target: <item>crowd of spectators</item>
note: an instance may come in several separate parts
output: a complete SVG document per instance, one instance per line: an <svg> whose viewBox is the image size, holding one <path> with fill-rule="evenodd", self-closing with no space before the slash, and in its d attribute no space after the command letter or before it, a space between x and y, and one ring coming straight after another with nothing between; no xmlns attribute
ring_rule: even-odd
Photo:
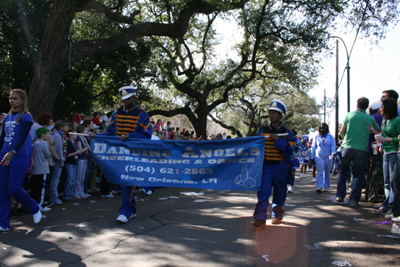
<svg viewBox="0 0 400 267"><path fill-rule="evenodd" d="M179 127L174 127L169 120L165 125L159 118L156 122L152 121L151 122L153 126L153 135L157 136L159 140L182 140L191 141L214 140L219 140L230 139L233 137L225 135L227 133L210 134L206 139L202 136L197 137L197 136L194 130L185 129L185 128L180 129ZM157 139L156 137L152 139Z"/></svg>
<svg viewBox="0 0 400 267"><path fill-rule="evenodd" d="M81 111L77 111L70 123L62 120L53 121L53 114L46 112L40 113L36 118L30 130L33 151L32 156L32 169L26 176L24 183L24 188L39 205L42 212L50 211L54 205L61 205L65 202L77 201L91 197L92 193L99 191L102 198L112 198L120 189L118 185L110 184L102 174L100 170L93 160L90 151L90 141L93 136L107 131L112 112L103 115L99 112L94 112L91 117L84 115ZM184 140L191 141L231 139L225 133L211 134L206 140L202 137L198 138L193 130L174 128L169 120L165 125L159 119L155 124L152 120L153 128L153 139L168 140ZM18 202L13 202L11 209L11 215L17 216L30 212ZM151 190L138 188L137 191L145 193L149 195L155 192ZM2 112L0 116L5 116Z"/></svg>

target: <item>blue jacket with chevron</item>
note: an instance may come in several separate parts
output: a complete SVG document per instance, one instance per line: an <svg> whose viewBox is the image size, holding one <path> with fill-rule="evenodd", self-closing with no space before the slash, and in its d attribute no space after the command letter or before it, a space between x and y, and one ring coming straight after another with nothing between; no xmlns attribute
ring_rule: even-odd
<svg viewBox="0 0 400 267"><path fill-rule="evenodd" d="M258 135L261 136L265 136L265 145L264 164L276 164L285 161L287 162L291 171L293 171L293 164L291 158L295 148L296 144L296 138L290 128L289 128L281 124L275 129L271 124L259 130ZM272 138L268 137L271 134L279 134L281 133L287 133L287 136L279 137L277 141L274 141Z"/></svg>
<svg viewBox="0 0 400 267"><path fill-rule="evenodd" d="M147 112L135 105L131 110L127 110L123 107L114 112L110 121L108 131L104 135L121 136L122 134L127 135L132 138L147 139L151 139L152 133L152 126L150 122L149 116Z"/></svg>

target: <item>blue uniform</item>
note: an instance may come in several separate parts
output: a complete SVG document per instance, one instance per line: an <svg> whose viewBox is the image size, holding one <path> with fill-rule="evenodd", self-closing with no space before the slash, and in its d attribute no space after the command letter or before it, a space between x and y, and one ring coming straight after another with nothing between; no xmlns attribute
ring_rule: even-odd
<svg viewBox="0 0 400 267"><path fill-rule="evenodd" d="M267 214L267 209L269 205L269 197L271 196L273 187L272 217L282 218L284 211L282 208L286 198L288 176L289 172L293 172L293 165L291 157L293 153L296 143L296 139L290 129L282 124L276 128L271 125L265 127L258 132L258 136L267 136L272 134L287 133L287 137L279 137L277 141L275 141L268 137L265 138L265 152L261 187L261 191L257 191L258 202L256 205L253 216L254 220L261 219L266 222Z"/></svg>
<svg viewBox="0 0 400 267"><path fill-rule="evenodd" d="M297 140L295 140L296 142L295 149L291 157L292 159L293 169L292 171L288 173L288 179L287 184L290 185L294 185L294 170L300 168L300 162L299 157L300 159L300 153L304 150L303 146L301 142L298 138L294 138Z"/></svg>
<svg viewBox="0 0 400 267"><path fill-rule="evenodd" d="M118 136L125 135L129 135L129 138L151 139L152 131L152 127L150 122L149 115L143 110L135 105L131 110L127 110L123 107L114 112L110 121L109 128L108 132L104 134L107 135ZM128 219L131 215L136 214L135 202L134 199L133 186L121 186L122 196L122 204L119 210L119 215L125 215Z"/></svg>
<svg viewBox="0 0 400 267"><path fill-rule="evenodd" d="M1 137L1 146L0 161L2 160L5 154L14 149L16 150L16 154L12 158L8 166L0 165L0 226L5 229L9 228L10 222L10 196L31 210L32 214L39 212L39 205L21 188L30 163L32 151L31 137L29 134L29 129L33 121L32 116L28 113L23 114L22 118L17 122L20 113L13 113L6 116L3 122L3 127ZM25 136L22 135L23 124L29 128ZM20 140L20 138L24 138L24 140Z"/></svg>

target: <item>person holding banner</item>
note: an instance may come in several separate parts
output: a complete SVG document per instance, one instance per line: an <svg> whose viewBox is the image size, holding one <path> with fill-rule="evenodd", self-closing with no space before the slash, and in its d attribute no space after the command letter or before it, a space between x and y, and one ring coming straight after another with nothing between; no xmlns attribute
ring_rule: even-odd
<svg viewBox="0 0 400 267"><path fill-rule="evenodd" d="M286 197L288 172L293 172L293 165L291 157L294 151L296 143L296 139L290 128L283 125L281 121L287 110L285 104L279 100L273 100L268 110L270 124L258 131L258 136L265 136L265 151L262 178L261 191L257 191L258 202L256 205L253 217L254 218L253 225L258 228L264 228L267 217L267 209L269 205L269 198L271 195L273 186L272 224L280 224L282 220L284 211L283 207Z"/></svg>
<svg viewBox="0 0 400 267"><path fill-rule="evenodd" d="M148 114L142 109L135 105L136 95L135 88L132 86L124 86L119 89L120 96L123 102L124 106L113 113L109 126L108 132L103 134L106 135L118 136L122 142L128 138L151 139L152 133L152 128ZM129 219L136 216L136 212L133 189L133 186L127 186L121 185L122 199L122 204L119 210L119 215L116 220L117 223L125 223L129 221Z"/></svg>

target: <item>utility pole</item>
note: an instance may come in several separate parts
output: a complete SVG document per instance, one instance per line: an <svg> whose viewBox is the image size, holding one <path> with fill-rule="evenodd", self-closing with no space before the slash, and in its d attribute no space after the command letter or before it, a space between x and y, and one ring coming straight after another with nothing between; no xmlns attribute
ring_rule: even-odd
<svg viewBox="0 0 400 267"><path fill-rule="evenodd" d="M335 36L331 36L331 38L336 38L340 40L342 40L341 41L345 47L347 59L346 70L347 68L347 112L350 112L350 74L349 55L347 47L344 41L341 37ZM338 47L338 43L337 41L337 45ZM338 52L338 49L337 50Z"/></svg>
<svg viewBox="0 0 400 267"><path fill-rule="evenodd" d="M349 59L349 55L347 55L347 68L346 66L347 70L347 97L348 101L347 105L348 103L347 111L350 112L350 72ZM347 49L346 47L346 51L347 53Z"/></svg>
<svg viewBox="0 0 400 267"><path fill-rule="evenodd" d="M326 123L326 89L324 89L324 123Z"/></svg>
<svg viewBox="0 0 400 267"><path fill-rule="evenodd" d="M336 40L336 73L335 92L335 139L337 144L339 141L338 137L338 133L339 129L338 130L339 121L338 123L339 104L338 79L339 81L338 73L338 69L339 63L338 54L339 50L338 45L338 40Z"/></svg>

